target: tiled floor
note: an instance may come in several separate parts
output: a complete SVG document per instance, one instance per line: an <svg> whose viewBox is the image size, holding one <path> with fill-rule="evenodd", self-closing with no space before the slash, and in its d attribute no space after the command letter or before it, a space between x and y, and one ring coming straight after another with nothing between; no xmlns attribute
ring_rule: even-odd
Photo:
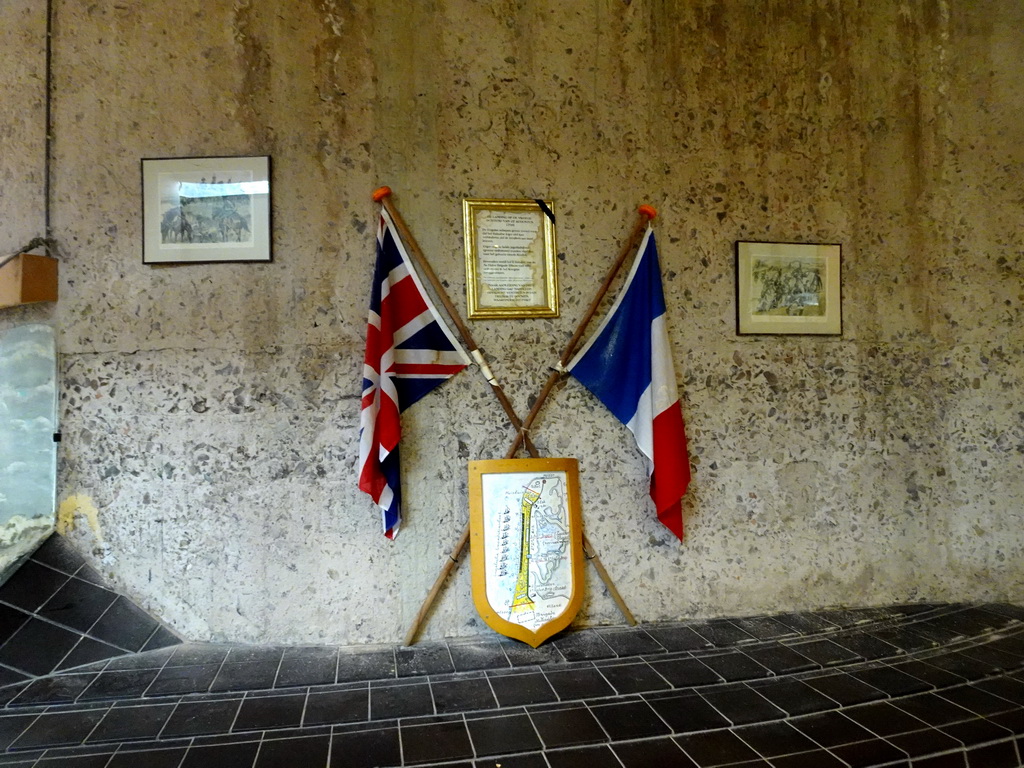
<svg viewBox="0 0 1024 768"><path fill-rule="evenodd" d="M443 765L462 768L642 768L709 766L803 768L878 766L985 768L1020 766L1024 718L1024 609L1009 604L921 605L849 611L830 611L569 633L538 649L497 638L406 648L287 648L178 645L126 655L0 687L0 765L89 767L346 768Z"/></svg>

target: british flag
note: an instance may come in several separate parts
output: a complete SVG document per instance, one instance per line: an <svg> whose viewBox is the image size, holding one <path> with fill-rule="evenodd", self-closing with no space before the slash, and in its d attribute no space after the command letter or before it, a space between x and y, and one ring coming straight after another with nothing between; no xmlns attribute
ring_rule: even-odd
<svg viewBox="0 0 1024 768"><path fill-rule="evenodd" d="M400 413L452 376L470 364L470 360L438 313L424 290L386 209L382 209L377 239L377 257L372 287L364 364L360 430L359 488L370 495L382 510L384 533L389 538L394 538L401 523L401 496L399 463Z"/></svg>

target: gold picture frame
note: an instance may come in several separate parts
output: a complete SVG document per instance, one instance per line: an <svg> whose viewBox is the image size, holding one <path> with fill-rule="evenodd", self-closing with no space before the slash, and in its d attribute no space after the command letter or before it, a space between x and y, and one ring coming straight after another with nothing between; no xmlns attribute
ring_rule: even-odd
<svg viewBox="0 0 1024 768"><path fill-rule="evenodd" d="M575 459L557 458L553 459L512 459L472 461L469 465L470 534L474 604L483 619L493 630L536 647L571 623L583 602L584 575L578 465Z"/></svg>
<svg viewBox="0 0 1024 768"><path fill-rule="evenodd" d="M741 335L764 334L808 335L842 335L841 284L841 246L837 244L810 244L737 241L737 333Z"/></svg>
<svg viewBox="0 0 1024 768"><path fill-rule="evenodd" d="M559 316L554 204L549 200L531 200L465 199L463 203L464 238L466 263L468 315L470 319L515 318L549 318Z"/></svg>

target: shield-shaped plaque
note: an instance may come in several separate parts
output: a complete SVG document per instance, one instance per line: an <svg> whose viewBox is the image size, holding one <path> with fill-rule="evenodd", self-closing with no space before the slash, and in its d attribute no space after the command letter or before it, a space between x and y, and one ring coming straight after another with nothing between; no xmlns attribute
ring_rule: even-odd
<svg viewBox="0 0 1024 768"><path fill-rule="evenodd" d="M469 486L473 598L478 611L486 623L496 631L536 647L571 623L582 603L583 577L582 531L579 498L578 464L575 459L519 459L472 461L469 466Z"/></svg>

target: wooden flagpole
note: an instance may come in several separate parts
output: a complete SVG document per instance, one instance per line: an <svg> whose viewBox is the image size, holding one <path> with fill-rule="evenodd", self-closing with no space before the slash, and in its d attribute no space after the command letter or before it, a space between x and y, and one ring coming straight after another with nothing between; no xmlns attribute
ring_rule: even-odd
<svg viewBox="0 0 1024 768"><path fill-rule="evenodd" d="M411 232L389 198L393 190L385 186L374 191L373 199L383 205L393 220L417 265L426 276L449 316L455 324L517 433L505 458L513 458L521 445L525 445L532 457L539 457L539 453L530 439L527 430L540 409L538 405L546 399L580 340L636 239L656 213L654 208L646 205L640 207L641 220L637 224L560 359L559 365L547 382L525 423L520 421L499 382L495 379L475 341L419 247ZM467 524L416 616L405 638L405 645L411 645L428 613L468 542L471 527ZM591 561L615 602L631 626L636 626L636 621L584 533L583 542L585 556Z"/></svg>

